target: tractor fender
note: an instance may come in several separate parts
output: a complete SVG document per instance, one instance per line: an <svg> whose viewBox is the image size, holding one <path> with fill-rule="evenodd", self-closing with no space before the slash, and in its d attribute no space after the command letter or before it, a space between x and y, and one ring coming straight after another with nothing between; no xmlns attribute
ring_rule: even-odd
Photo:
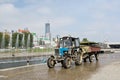
<svg viewBox="0 0 120 80"><path fill-rule="evenodd" d="M55 58L55 56L53 55L49 56Z"/></svg>
<svg viewBox="0 0 120 80"><path fill-rule="evenodd" d="M69 54L66 56L71 58L71 55Z"/></svg>

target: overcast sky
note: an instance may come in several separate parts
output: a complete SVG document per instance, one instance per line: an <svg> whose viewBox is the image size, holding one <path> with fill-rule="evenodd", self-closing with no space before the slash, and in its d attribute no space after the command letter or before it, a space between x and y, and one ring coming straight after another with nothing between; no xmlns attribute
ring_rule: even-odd
<svg viewBox="0 0 120 80"><path fill-rule="evenodd" d="M79 39L86 38L87 38L92 41L102 42L105 41L109 41L120 42L120 0L0 0L0 31L4 31L6 28L8 31L13 30L28 28L31 32L35 32L40 35L43 35L45 32L45 23L49 22L51 25L51 32L53 37L57 35L61 35L62 36L67 35L71 35L77 37L81 38Z"/></svg>

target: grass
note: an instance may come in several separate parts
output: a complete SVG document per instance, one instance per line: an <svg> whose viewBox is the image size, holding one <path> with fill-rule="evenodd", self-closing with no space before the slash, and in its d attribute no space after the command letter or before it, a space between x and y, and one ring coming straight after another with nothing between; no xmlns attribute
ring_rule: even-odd
<svg viewBox="0 0 120 80"><path fill-rule="evenodd" d="M52 48L48 48L44 49L34 48L36 49L29 49L26 51L31 52L52 52L54 50Z"/></svg>
<svg viewBox="0 0 120 80"><path fill-rule="evenodd" d="M52 48L48 48L42 49L38 48L32 49L33 48L29 48L27 49L10 49L12 50L8 49L10 50L7 49L0 51L0 53L21 53L25 52L32 53L45 52L51 52L55 50Z"/></svg>

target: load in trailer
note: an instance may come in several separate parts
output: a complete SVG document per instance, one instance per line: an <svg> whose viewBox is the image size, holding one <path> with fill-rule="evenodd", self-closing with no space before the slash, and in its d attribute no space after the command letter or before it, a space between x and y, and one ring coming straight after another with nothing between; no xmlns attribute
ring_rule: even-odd
<svg viewBox="0 0 120 80"><path fill-rule="evenodd" d="M59 47L55 49L55 54L50 56L47 61L47 64L49 68L53 68L54 67L56 63L61 63L64 68L70 68L71 66L71 62L74 61L76 65L80 65L82 62L81 51L80 46L80 42L79 38L77 38L65 36L66 37L59 38L58 43Z"/></svg>

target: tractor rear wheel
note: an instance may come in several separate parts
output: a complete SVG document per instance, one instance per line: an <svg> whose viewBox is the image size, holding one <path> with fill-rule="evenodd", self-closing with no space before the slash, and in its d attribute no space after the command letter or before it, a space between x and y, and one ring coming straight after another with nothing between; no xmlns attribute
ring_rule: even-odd
<svg viewBox="0 0 120 80"><path fill-rule="evenodd" d="M80 65L82 64L81 57L81 56L78 52L77 56L77 60L75 61L75 65L79 66Z"/></svg>
<svg viewBox="0 0 120 80"><path fill-rule="evenodd" d="M53 57L49 57L51 58L48 58L47 62L47 66L50 68L53 68L55 66L55 62Z"/></svg>
<svg viewBox="0 0 120 80"><path fill-rule="evenodd" d="M66 69L71 67L71 58L70 57L66 57L63 62L63 67L66 68Z"/></svg>

